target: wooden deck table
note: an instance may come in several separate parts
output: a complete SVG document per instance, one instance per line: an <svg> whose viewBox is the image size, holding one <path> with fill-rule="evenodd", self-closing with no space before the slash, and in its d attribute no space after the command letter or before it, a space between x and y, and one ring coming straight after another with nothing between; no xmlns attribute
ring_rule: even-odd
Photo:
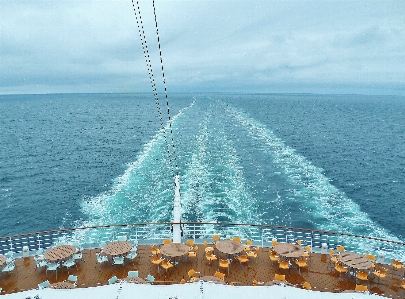
<svg viewBox="0 0 405 299"><path fill-rule="evenodd" d="M299 245L287 243L282 243L274 246L274 251L280 256L288 259L293 258L297 258L301 257L304 253L304 251Z"/></svg>
<svg viewBox="0 0 405 299"><path fill-rule="evenodd" d="M4 265L5 265L6 261L6 256L2 255L0 255L0 267Z"/></svg>
<svg viewBox="0 0 405 299"><path fill-rule="evenodd" d="M47 287L51 288L56 289L73 289L74 287L75 286L71 283L67 282L59 282L51 284Z"/></svg>
<svg viewBox="0 0 405 299"><path fill-rule="evenodd" d="M219 278L214 276L203 276L201 277L196 279L196 281L198 281L202 280L206 282L212 282L218 284L226 284L226 282Z"/></svg>
<svg viewBox="0 0 405 299"><path fill-rule="evenodd" d="M115 257L116 256L120 256L125 255L129 253L133 246L130 242L124 241L116 241L108 244L103 248L103 252L108 255Z"/></svg>
<svg viewBox="0 0 405 299"><path fill-rule="evenodd" d="M223 240L225 241L220 241L216 243L216 247L218 250L219 251L223 253L233 255L233 254L237 254L243 251L244 250L244 246L239 242L238 242L231 240Z"/></svg>
<svg viewBox="0 0 405 299"><path fill-rule="evenodd" d="M189 246L185 244L177 243L171 243L167 244L164 244L160 249L160 253L165 256L169 257L174 258L174 263L175 267L177 265L176 258L183 256L187 254L188 254L189 248Z"/></svg>
<svg viewBox="0 0 405 299"><path fill-rule="evenodd" d="M60 262L69 258L75 253L76 249L74 246L68 245L60 245L51 248L44 253L44 256L47 261L52 262Z"/></svg>
<svg viewBox="0 0 405 299"><path fill-rule="evenodd" d="M184 244L178 243L170 243L162 246L160 249L161 254L166 256L173 257L179 257L188 254L189 248L189 246Z"/></svg>
<svg viewBox="0 0 405 299"><path fill-rule="evenodd" d="M363 256L357 253L351 252L344 252L340 254L339 258L342 263L347 266L354 269L359 270L367 270L371 268L372 266L372 262Z"/></svg>
<svg viewBox="0 0 405 299"><path fill-rule="evenodd" d="M146 284L147 282L143 278L137 277L127 277L120 280L131 283L140 284Z"/></svg>

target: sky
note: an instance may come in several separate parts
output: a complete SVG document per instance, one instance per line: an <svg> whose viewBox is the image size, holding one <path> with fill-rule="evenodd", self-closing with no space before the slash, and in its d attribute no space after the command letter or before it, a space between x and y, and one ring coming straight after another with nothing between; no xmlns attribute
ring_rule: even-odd
<svg viewBox="0 0 405 299"><path fill-rule="evenodd" d="M214 0L155 0L155 5L167 92L303 93L362 94L384 94L405 95L405 1L375 0L295 0ZM131 92L153 92L143 51L136 18L131 0L0 0L0 94L18 93ZM154 78L159 94L163 89L163 79L152 4L152 0L139 0L139 6Z"/></svg>

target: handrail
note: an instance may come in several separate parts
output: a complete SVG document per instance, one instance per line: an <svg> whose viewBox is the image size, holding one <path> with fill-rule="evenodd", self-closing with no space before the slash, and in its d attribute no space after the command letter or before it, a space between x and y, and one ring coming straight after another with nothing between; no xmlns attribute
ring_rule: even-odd
<svg viewBox="0 0 405 299"><path fill-rule="evenodd" d="M361 253L371 253L389 258L393 258L405 260L405 242L352 234L321 230L314 230L306 228L298 228L287 226L276 226L261 224L202 222L147 222L147 223L113 224L62 229L20 234L0 237L0 255L10 251L20 254L34 253L39 249L48 249L56 244L65 243L79 243L84 248L98 248L104 244L116 239L120 236L126 235L129 240L139 242L143 244L160 244L164 239L172 238L173 225L180 225L182 232L182 242L188 239L192 239L197 243L201 243L205 240L210 240L214 234L220 234L222 238L231 238L231 236L237 236L243 239L250 239L256 246L269 247L274 239L282 243L291 243L301 239L303 245L308 245L316 251L325 253L328 248L335 248L339 245L343 245L350 251Z"/></svg>
<svg viewBox="0 0 405 299"><path fill-rule="evenodd" d="M276 226L261 224L251 224L220 222L146 222L144 223L111 224L94 226L78 227L64 228L53 230L49 230L5 236L0 237L0 239L20 237L46 233L60 232L65 231L73 231L104 228L115 227L139 226L158 225L172 225L176 224L185 225L208 225L231 226L242 226L259 227L271 229L281 229L299 231L303 231L315 233L320 233L330 235L338 235L343 236L360 238L384 242L396 244L405 246L405 242L399 241L390 240L379 238L354 234L331 231L313 229L305 228L299 228L287 226Z"/></svg>

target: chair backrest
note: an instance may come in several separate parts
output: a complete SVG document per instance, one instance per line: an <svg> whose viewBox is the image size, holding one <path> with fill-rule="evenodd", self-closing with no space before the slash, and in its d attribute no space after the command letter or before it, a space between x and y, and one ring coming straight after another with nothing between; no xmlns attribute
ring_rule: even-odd
<svg viewBox="0 0 405 299"><path fill-rule="evenodd" d="M276 240L272 240L272 246L278 245L278 241Z"/></svg>
<svg viewBox="0 0 405 299"><path fill-rule="evenodd" d="M365 254L365 256L368 260L373 261L377 260L376 259L376 256L371 254Z"/></svg>
<svg viewBox="0 0 405 299"><path fill-rule="evenodd" d="M213 235L212 238L214 241L218 241L220 239L220 235Z"/></svg>
<svg viewBox="0 0 405 299"><path fill-rule="evenodd" d="M241 243L239 242L241 242L241 238L239 237L233 237L233 241Z"/></svg>
<svg viewBox="0 0 405 299"><path fill-rule="evenodd" d="M279 261L279 266L283 268L289 268L289 262L287 261Z"/></svg>
<svg viewBox="0 0 405 299"><path fill-rule="evenodd" d="M38 283L38 288L41 289L48 287L50 284L51 283L47 280L43 282L39 284Z"/></svg>
<svg viewBox="0 0 405 299"><path fill-rule="evenodd" d="M344 246L340 245L338 245L336 249L337 249L338 252L341 252L345 250Z"/></svg>
<svg viewBox="0 0 405 299"><path fill-rule="evenodd" d="M169 244L173 242L169 239L165 239L163 242L163 244Z"/></svg>
<svg viewBox="0 0 405 299"><path fill-rule="evenodd" d="M127 277L138 277L139 274L138 271L128 271L128 273Z"/></svg>
<svg viewBox="0 0 405 299"><path fill-rule="evenodd" d="M186 242L186 245L193 246L194 244L194 240L190 239L189 238Z"/></svg>
<svg viewBox="0 0 405 299"><path fill-rule="evenodd" d="M206 241L204 241L203 244L205 248L208 246L208 242Z"/></svg>
<svg viewBox="0 0 405 299"><path fill-rule="evenodd" d="M309 254L311 252L311 248L308 244L306 247L305 245L305 249Z"/></svg>
<svg viewBox="0 0 405 299"><path fill-rule="evenodd" d="M297 240L297 243L300 247L302 243L302 240Z"/></svg>
<svg viewBox="0 0 405 299"><path fill-rule="evenodd" d="M69 275L67 280L73 282L77 282L77 279L78 277L74 275Z"/></svg>
<svg viewBox="0 0 405 299"><path fill-rule="evenodd" d="M225 276L226 275L220 272L216 271L214 275L214 277L220 278L220 279L224 280Z"/></svg>
<svg viewBox="0 0 405 299"><path fill-rule="evenodd" d="M125 236L118 236L117 239L117 241L127 241L127 237Z"/></svg>
<svg viewBox="0 0 405 299"><path fill-rule="evenodd" d="M276 273L274 279L274 280L285 281L285 275L281 275Z"/></svg>
<svg viewBox="0 0 405 299"><path fill-rule="evenodd" d="M251 240L246 240L246 245L251 246L253 243Z"/></svg>
<svg viewBox="0 0 405 299"><path fill-rule="evenodd" d="M302 285L305 289L310 290L312 289L311 285L307 282L305 281Z"/></svg>
<svg viewBox="0 0 405 299"><path fill-rule="evenodd" d="M188 276L191 277L197 272L193 269L192 269L188 271Z"/></svg>
<svg viewBox="0 0 405 299"><path fill-rule="evenodd" d="M355 290L358 291L364 292L368 291L368 287L364 285L360 285L356 284L356 286Z"/></svg>
<svg viewBox="0 0 405 299"><path fill-rule="evenodd" d="M219 266L222 267L228 267L229 265L229 261L227 260L220 259L219 262Z"/></svg>
<svg viewBox="0 0 405 299"><path fill-rule="evenodd" d="M112 277L108 280L109 285L110 284L111 284L115 283L118 279L116 276L114 276Z"/></svg>
<svg viewBox="0 0 405 299"><path fill-rule="evenodd" d="M329 255L331 256L335 255L335 251L332 249L330 249Z"/></svg>

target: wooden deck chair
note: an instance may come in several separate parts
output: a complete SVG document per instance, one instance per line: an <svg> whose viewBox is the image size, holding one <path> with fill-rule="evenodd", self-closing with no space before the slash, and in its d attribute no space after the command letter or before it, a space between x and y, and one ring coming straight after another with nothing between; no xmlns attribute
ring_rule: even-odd
<svg viewBox="0 0 405 299"><path fill-rule="evenodd" d="M375 266L376 256L371 254L365 254L366 259L367 259L372 262L372 266L370 267L375 268Z"/></svg>
<svg viewBox="0 0 405 299"><path fill-rule="evenodd" d="M337 263L335 267L335 270L339 272L339 276L343 273L347 273L349 270L341 265L340 263Z"/></svg>
<svg viewBox="0 0 405 299"><path fill-rule="evenodd" d="M250 258L254 258L257 263L257 258L259 251L259 247L255 247L257 248L253 251L249 251L247 254L248 257Z"/></svg>
<svg viewBox="0 0 405 299"><path fill-rule="evenodd" d="M241 238L239 237L233 237L233 241L236 242L240 243L241 242Z"/></svg>
<svg viewBox="0 0 405 299"><path fill-rule="evenodd" d="M300 260L296 260L295 262L298 267L300 273L301 269L302 268L308 267L307 260L305 259L298 259Z"/></svg>
<svg viewBox="0 0 405 299"><path fill-rule="evenodd" d="M279 281L286 281L285 276L285 275L278 274L276 273L274 277L274 280Z"/></svg>
<svg viewBox="0 0 405 299"><path fill-rule="evenodd" d="M386 277L388 270L386 269L383 269L383 268L376 271L371 272L374 273L372 274L378 277L378 283L380 280L380 278L384 278L382 279L386 278Z"/></svg>
<svg viewBox="0 0 405 299"><path fill-rule="evenodd" d="M187 245L191 247L194 245L194 240L190 239L189 238L186 242L186 246Z"/></svg>
<svg viewBox="0 0 405 299"><path fill-rule="evenodd" d="M174 265L168 261L163 261L161 262L161 266L164 270L165 269L167 275L167 271L172 268L174 267Z"/></svg>
<svg viewBox="0 0 405 299"><path fill-rule="evenodd" d="M364 285L360 285L356 284L356 286L355 291L360 292L368 292L368 287Z"/></svg>
<svg viewBox="0 0 405 299"><path fill-rule="evenodd" d="M302 287L308 290L311 290L312 289L311 285L307 282L305 281L302 285Z"/></svg>
<svg viewBox="0 0 405 299"><path fill-rule="evenodd" d="M251 247L253 243L251 240L246 240L246 245L244 247L244 251L247 252L251 250Z"/></svg>
<svg viewBox="0 0 405 299"><path fill-rule="evenodd" d="M238 261L239 259L240 265L245 264L246 266L249 261L248 256L249 255L241 255L237 257Z"/></svg>
<svg viewBox="0 0 405 299"><path fill-rule="evenodd" d="M338 245L336 249L338 253L339 254L345 251L345 250L344 246L340 245Z"/></svg>
<svg viewBox="0 0 405 299"><path fill-rule="evenodd" d="M225 274L218 271L216 271L214 275L214 277L221 278L219 279L224 280L225 276Z"/></svg>
<svg viewBox="0 0 405 299"><path fill-rule="evenodd" d="M310 259L311 247L308 245L306 245L305 248L305 250L302 256L303 257L308 260Z"/></svg>
<svg viewBox="0 0 405 299"><path fill-rule="evenodd" d="M288 270L290 274L290 266L289 261L281 261L280 259L279 264L279 269Z"/></svg>
<svg viewBox="0 0 405 299"><path fill-rule="evenodd" d="M152 256L151 262L152 264L157 266L158 270L158 274L160 271L160 264L161 264L163 260L157 256Z"/></svg>
<svg viewBox="0 0 405 299"><path fill-rule="evenodd" d="M364 282L368 282L368 272L361 271L357 271L356 274L356 279Z"/></svg>
<svg viewBox="0 0 405 299"><path fill-rule="evenodd" d="M206 252L205 256L210 265L212 264L212 261L217 260L217 259L216 255L215 255L210 252Z"/></svg>
<svg viewBox="0 0 405 299"><path fill-rule="evenodd" d="M219 261L219 265L217 265L221 268L227 269L228 273L228 277L229 275L229 270L230 262L228 260L220 259Z"/></svg>
<svg viewBox="0 0 405 299"><path fill-rule="evenodd" d="M270 260L274 263L274 262L278 262L280 261L280 257L275 254L277 253L273 252L270 252L269 256Z"/></svg>
<svg viewBox="0 0 405 299"><path fill-rule="evenodd" d="M155 255L156 256L160 254L160 250L157 248L153 246L151 246L151 251L152 255Z"/></svg>

